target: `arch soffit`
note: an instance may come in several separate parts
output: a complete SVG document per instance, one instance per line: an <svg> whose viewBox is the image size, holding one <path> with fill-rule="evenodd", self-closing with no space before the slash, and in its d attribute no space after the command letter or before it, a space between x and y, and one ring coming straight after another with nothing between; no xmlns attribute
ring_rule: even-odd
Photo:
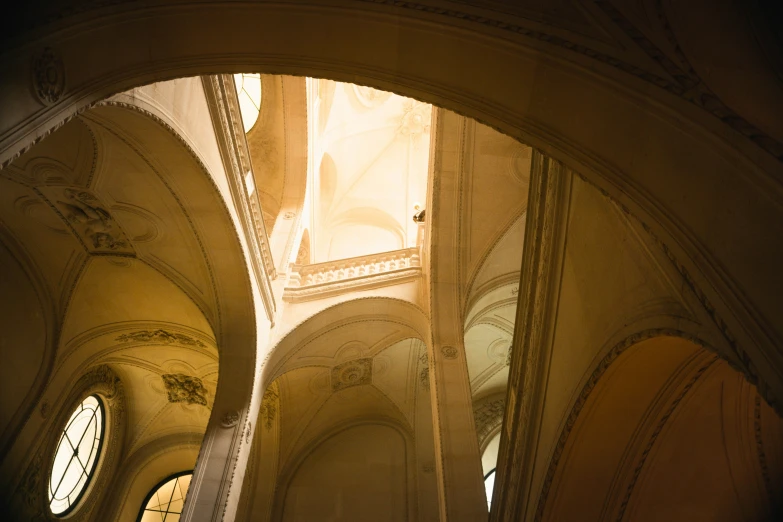
<svg viewBox="0 0 783 522"><path fill-rule="evenodd" d="M248 270L240 240L229 209L207 167L185 136L176 131L164 116L131 104L107 101L100 104L98 108L104 121L109 121L118 131L140 143L152 141L144 138L145 134L168 136L170 142L178 143L190 157L201 176L195 177L186 169L161 169L159 176L166 176L170 188L189 217L209 267L212 290L216 294L217 320L214 329L221 355L221 360L234 343L226 343L225 339L250 335L255 338L255 322L252 292ZM256 344L244 342L246 354L254 358ZM188 212L188 207L210 210L205 213ZM154 157L156 150L148 147L147 154Z"/></svg>
<svg viewBox="0 0 783 522"><path fill-rule="evenodd" d="M336 425L321 433L290 458L278 475L278 483L283 487L279 489L284 493L275 499L276 508L282 509L282 506L277 506L278 502L282 502L289 487L298 470L310 455L314 453L327 441L355 427L371 425L380 425L390 428L398 433L405 442L406 459L410 460L413 456L413 443L415 436L411 429L403 424L387 417L369 418L365 417L361 419L353 419ZM411 467L408 462L409 473Z"/></svg>
<svg viewBox="0 0 783 522"><path fill-rule="evenodd" d="M3 164L84 108L112 93L154 81L209 72L238 72L249 69L272 73L308 75L358 83L420 99L471 116L562 161L610 193L665 242L675 263L694 283L726 336L749 352L757 371L781 395L780 364L774 350L783 331L776 314L782 292L771 291L768 283L777 269L777 258L771 255L756 271L745 271L734 253L753 249L736 248L729 235L742 243L755 240L743 233L748 227L739 222L704 223L696 215L734 215L718 211L752 193L760 196L759 205L747 211L748 226L760 230L771 222L761 216L761 209L778 215L783 169L779 144L725 105L695 73L674 63L608 2L601 2L601 17L617 25L612 33L674 75L635 62L631 56L614 57L608 49L574 34L555 38L522 20L518 26L490 16L407 6L357 4L354 9L292 5L249 4L170 7L155 17L139 16L152 6L116 6L88 13L97 28L88 34L71 32L72 16L59 16L43 30L23 23L2 58L7 70L27 74L36 45L50 44L66 64L88 58L96 67L69 70L69 90L54 105L43 108L34 102L16 104L17 110L4 114L0 159ZM151 59L148 53L113 53L129 38L174 52ZM699 213L691 201L678 196L708 186L727 190L721 197L701 198ZM354 42L371 33L379 48L355 45L349 49L327 36L336 32L354 36ZM7 81L6 99L30 100L34 93L22 77L17 82ZM604 126L602 134L573 121L633 122ZM699 96L686 95L693 84L704 92ZM213 33L222 26L231 31L230 38ZM724 232L719 240L710 233L714 225ZM150 24L168 29L150 32ZM187 48L174 43L192 41ZM212 33L212 39L194 37ZM642 155L651 161L633 161ZM151 33L162 41L149 41ZM727 183L713 183L717 176Z"/></svg>
<svg viewBox="0 0 783 522"><path fill-rule="evenodd" d="M480 263L470 277L468 281L463 313L464 317L468 318L475 314L474 308L480 306L480 302L499 287L510 285L518 286L522 259L523 237L518 246L518 259L516 253L505 252L504 249L512 247L514 239L511 235L518 231L518 226L524 229L526 213L524 209L521 214L508 223L493 243L490 249L483 255Z"/></svg>
<svg viewBox="0 0 783 522"><path fill-rule="evenodd" d="M294 369L291 365L299 351L305 346L330 332L343 327L364 322L378 322L393 323L401 326L406 330L384 344L384 348L398 341L411 337L427 340L428 319L420 308L406 301L390 298L367 297L339 303L319 312L296 325L277 342L266 357L264 364L264 382L269 383L287 371Z"/></svg>
<svg viewBox="0 0 783 522"><path fill-rule="evenodd" d="M281 271L285 271L298 238L297 233L300 227L307 190L308 139L307 124L307 99L305 78L292 76L281 76L282 134L282 169L283 181L279 211L271 227L270 241L277 264ZM262 109L264 103L262 97Z"/></svg>
<svg viewBox="0 0 783 522"><path fill-rule="evenodd" d="M586 405L593 398L595 389L604 383L602 380L614 363L624 355L635 355L628 351L639 348L649 350L650 346L643 346L656 339L671 338L686 342L698 350L687 360L698 363L680 378L690 380L682 386L681 395L671 403L670 409L678 404L680 400L712 365L715 361L724 360L722 355L697 335L672 328L652 328L634 333L622 339L607 350L602 350L602 357L586 373L582 382L576 390L566 415L562 418L557 431L559 435L553 447L536 508L535 521L540 522L544 519L549 505L548 501L553 487L560 471L560 466L573 431ZM662 421L669 419L667 414ZM700 354L699 350L706 353ZM666 390L660 390L659 394ZM686 360L683 364L688 365Z"/></svg>

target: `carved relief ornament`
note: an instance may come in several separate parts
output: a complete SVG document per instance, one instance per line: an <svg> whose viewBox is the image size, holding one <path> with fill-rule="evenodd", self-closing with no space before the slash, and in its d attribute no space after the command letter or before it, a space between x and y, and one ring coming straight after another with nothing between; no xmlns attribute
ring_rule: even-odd
<svg viewBox="0 0 783 522"><path fill-rule="evenodd" d="M40 101L46 105L51 105L57 102L61 97L65 88L65 71L63 63L60 57L56 55L52 49L47 47L35 58L33 66L33 90Z"/></svg>
<svg viewBox="0 0 783 522"><path fill-rule="evenodd" d="M164 374L161 376L166 389L169 402L174 403L183 402L187 404L198 404L206 407L208 392L200 378L178 373L176 374Z"/></svg>
<svg viewBox="0 0 783 522"><path fill-rule="evenodd" d="M106 207L95 194L80 187L56 186L45 186L38 189L41 193L58 212L90 254L108 254L134 256L135 252L125 233Z"/></svg>
<svg viewBox="0 0 783 522"><path fill-rule="evenodd" d="M184 334L169 331L162 329L154 330L142 330L120 335L115 339L119 342L138 342L162 344L166 345L177 344L187 346L193 346L201 348L206 348L205 344L199 340Z"/></svg>
<svg viewBox="0 0 783 522"><path fill-rule="evenodd" d="M351 387L371 383L372 369L372 358L362 358L340 364L332 368L331 375L332 391L336 392Z"/></svg>

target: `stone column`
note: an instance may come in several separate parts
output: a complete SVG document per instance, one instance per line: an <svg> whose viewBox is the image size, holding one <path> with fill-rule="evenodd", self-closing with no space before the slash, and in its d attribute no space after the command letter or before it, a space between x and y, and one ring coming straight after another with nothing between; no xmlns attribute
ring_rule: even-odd
<svg viewBox="0 0 783 522"><path fill-rule="evenodd" d="M461 313L464 288L460 278L461 245L460 240L460 205L464 157L471 150L466 145L466 134L471 133L475 123L448 111L438 109L433 119L430 199L427 210L429 244L425 256L425 269L428 273L428 297L431 331L428 349L435 446L435 460L438 485L441 522L470 521L486 521L487 509L479 451L473 416L470 384L464 347L464 320Z"/></svg>

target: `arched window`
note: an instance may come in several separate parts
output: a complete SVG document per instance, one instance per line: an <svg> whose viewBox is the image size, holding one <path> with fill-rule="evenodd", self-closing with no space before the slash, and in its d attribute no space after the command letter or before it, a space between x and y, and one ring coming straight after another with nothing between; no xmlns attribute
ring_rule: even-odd
<svg viewBox="0 0 783 522"><path fill-rule="evenodd" d="M261 93L261 81L260 74L235 74L234 77L244 129L246 133L253 127L260 113Z"/></svg>
<svg viewBox="0 0 783 522"><path fill-rule="evenodd" d="M98 396L92 395L83 400L71 415L60 437L53 459L48 491L49 506L52 513L59 516L64 515L72 511L84 493L94 473L100 452L104 433L104 419L103 406Z"/></svg>
<svg viewBox="0 0 783 522"><path fill-rule="evenodd" d="M485 488L487 501L488 505L488 509L490 508L494 486L496 472L496 468L494 468L486 474L484 478Z"/></svg>
<svg viewBox="0 0 783 522"><path fill-rule="evenodd" d="M482 454L482 467L484 474L484 479L486 495L488 505L488 509L490 508L495 480L495 473L499 447L500 437L499 431L490 438L486 445Z"/></svg>
<svg viewBox="0 0 783 522"><path fill-rule="evenodd" d="M193 471L186 471L170 476L154 487L144 500L137 522L179 522Z"/></svg>

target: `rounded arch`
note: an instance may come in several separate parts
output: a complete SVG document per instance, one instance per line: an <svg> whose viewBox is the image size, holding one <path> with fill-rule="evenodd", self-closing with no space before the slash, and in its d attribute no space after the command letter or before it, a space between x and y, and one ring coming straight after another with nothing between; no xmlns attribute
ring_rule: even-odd
<svg viewBox="0 0 783 522"><path fill-rule="evenodd" d="M155 81L203 73L256 71L314 76L354 82L428 101L478 119L565 162L609 193L640 218L665 242L678 264L703 291L705 299L754 371L783 397L783 364L776 350L783 333L783 321L779 314L783 283L777 276L781 255L776 241L783 223L780 206L783 150L775 108L780 107L779 84L770 78L761 49L751 43L735 49L735 41L753 41L753 29L739 4L704 12L692 6L656 6L663 21L674 12L680 25L664 24L664 38L687 41L680 66L609 2L597 3L597 18L612 26L612 32L598 26L564 27L552 35L533 22L541 16L525 12L529 20L489 10L443 10L427 3L387 4L356 2L352 6L205 2L192 7L161 0L150 4L85 7L43 16L32 3L3 54L3 97L11 107L0 122L0 162L4 163L79 111L110 94ZM753 73L728 80L714 75L706 83L697 72L711 65L697 60L703 46L712 46L710 55L725 55ZM30 63L64 64L53 85L30 89ZM613 33L615 48L633 47L642 60L615 54L603 39ZM733 111L721 98L741 102L748 117ZM72 31L77 23L94 23L90 31ZM698 28L711 25L728 29L706 34ZM144 42L144 46L127 53L127 41ZM746 230L765 230L770 235L752 236ZM73 66L85 60L91 67Z"/></svg>
<svg viewBox="0 0 783 522"><path fill-rule="evenodd" d="M143 522L144 516L150 501L154 502L153 497L165 486L169 485L171 481L175 481L174 486L168 500L162 499L160 506L157 506L166 516L170 511L176 514L180 514L188 489L193 470L192 469L178 472L168 476L153 487L142 502L136 522ZM187 479L187 486L184 486L181 482L182 479ZM179 504L174 509L171 509L173 503Z"/></svg>
<svg viewBox="0 0 783 522"><path fill-rule="evenodd" d="M427 340L428 319L422 310L409 302L399 299L370 297L350 300L336 304L319 312L296 325L279 340L267 355L264 364L262 381L267 385L293 367L286 366L301 349L324 333L348 324L355 324L376 321L396 324L407 330L399 335L400 339L415 337L423 340Z"/></svg>
<svg viewBox="0 0 783 522"><path fill-rule="evenodd" d="M109 487L113 493L111 501L104 503L99 514L102 520L134 521L142 508L145 497L161 483L175 474L185 470L193 470L199 451L203 435L199 433L183 433L164 437L151 442L133 452L126 461L126 465L116 473Z"/></svg>
<svg viewBox="0 0 783 522"><path fill-rule="evenodd" d="M695 509L703 514L709 510L748 520L765 520L773 506L766 493L757 445L760 426L756 417L761 402L754 386L696 339L675 331L643 333L630 337L613 348L600 362L584 386L564 424L548 468L535 516L536 521L556 520L580 517L638 521L665 518L669 520L689 520ZM777 436L783 423L765 404L769 421L778 425L768 426L767 435ZM779 477L782 463L772 462L773 476ZM771 440L767 443L782 447L783 440Z"/></svg>

